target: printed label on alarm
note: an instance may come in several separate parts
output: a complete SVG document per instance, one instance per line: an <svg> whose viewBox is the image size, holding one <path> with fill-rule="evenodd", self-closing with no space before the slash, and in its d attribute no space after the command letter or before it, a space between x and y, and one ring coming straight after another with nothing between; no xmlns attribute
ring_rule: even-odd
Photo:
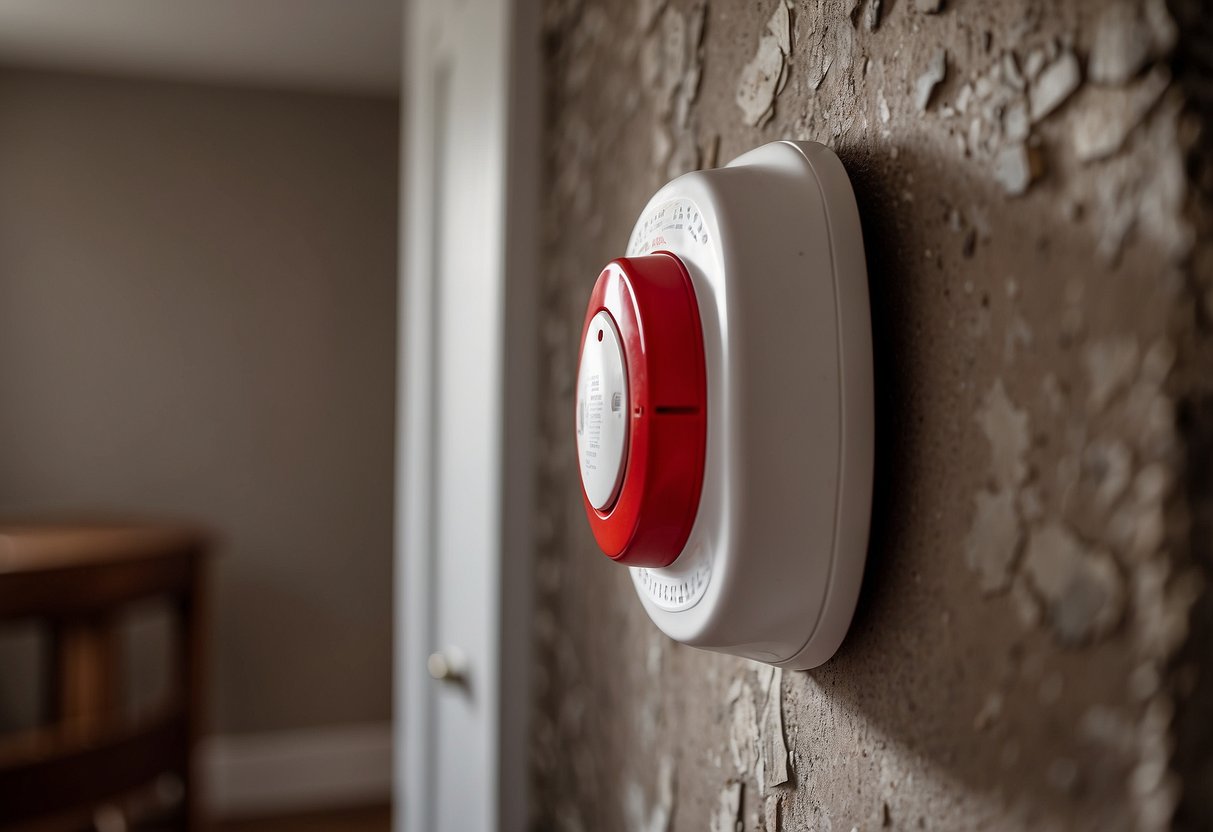
<svg viewBox="0 0 1213 832"><path fill-rule="evenodd" d="M606 311L600 311L592 320L587 332L578 375L576 437L581 476L586 494L594 508L604 512L613 503L622 478L628 428L626 409L627 387L625 364L621 343L612 319Z"/></svg>

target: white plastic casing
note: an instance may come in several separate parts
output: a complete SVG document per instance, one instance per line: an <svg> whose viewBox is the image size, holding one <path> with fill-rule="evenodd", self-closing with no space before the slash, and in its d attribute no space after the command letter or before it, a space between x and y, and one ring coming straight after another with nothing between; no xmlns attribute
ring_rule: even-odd
<svg viewBox="0 0 1213 832"><path fill-rule="evenodd" d="M576 440L581 477L587 496L594 508L602 509L613 501L623 476L627 435L628 393L622 346L615 326L609 314L602 310L595 315L590 328L591 336L583 347L577 383Z"/></svg>
<svg viewBox="0 0 1213 832"><path fill-rule="evenodd" d="M634 585L650 617L668 636L685 643L795 669L814 668L835 654L849 627L861 583L869 530L873 459L872 355L867 277L858 211L846 172L832 150L813 142L775 142L742 155L724 168L688 173L665 186L649 202L631 234L628 257L668 250L683 261L692 279L702 323L707 377L707 442L702 496L688 540L679 557L667 568L631 568Z"/></svg>

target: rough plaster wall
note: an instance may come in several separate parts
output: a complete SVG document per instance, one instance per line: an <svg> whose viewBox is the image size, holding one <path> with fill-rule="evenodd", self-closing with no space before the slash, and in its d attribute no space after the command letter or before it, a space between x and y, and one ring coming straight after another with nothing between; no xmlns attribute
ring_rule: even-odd
<svg viewBox="0 0 1213 832"><path fill-rule="evenodd" d="M1202 570L1205 586L1213 585L1213 376L1207 369L1213 357L1213 142L1208 135L1213 126L1213 3L1208 0L1175 0L1171 7L1182 32L1174 62L1188 100L1189 128L1193 133L1189 148L1189 176L1188 213L1196 234L1188 271L1189 303L1178 306L1176 317L1180 364L1172 386L1180 405L1179 419L1188 450L1181 508L1187 511L1190 558ZM1204 592L1193 607L1188 638L1174 664L1177 699L1174 767L1183 773L1184 787L1176 816L1176 826L1185 829L1213 829L1213 718L1213 673L1208 669L1213 652L1213 592Z"/></svg>
<svg viewBox="0 0 1213 832"><path fill-rule="evenodd" d="M1203 190L1190 187L1204 147L1196 92L1170 80L1207 56L1154 0L982 3L959 0L796 0L786 21L780 2L550 0L546 17L548 131L543 353L545 385L538 550L537 669L533 770L538 829L1157 828L1208 824L1209 603L1203 589L1210 548L1210 250L1196 244L1213 178L1205 158ZM621 253L632 223L650 194L673 174L726 161L754 145L780 138L815 139L834 146L851 172L860 204L870 271L878 384L877 491L865 587L850 636L836 658L812 673L785 673L672 644L648 621L624 571L596 553L578 498L570 416L577 341L585 300L601 265ZM791 768L785 784L777 773L784 742ZM1208 19L1197 2L1176 12Z"/></svg>

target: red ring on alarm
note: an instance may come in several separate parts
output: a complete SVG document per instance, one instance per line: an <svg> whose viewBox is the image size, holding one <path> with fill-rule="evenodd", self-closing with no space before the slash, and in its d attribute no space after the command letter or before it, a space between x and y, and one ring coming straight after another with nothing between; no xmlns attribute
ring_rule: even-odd
<svg viewBox="0 0 1213 832"><path fill-rule="evenodd" d="M582 483L583 504L598 546L611 558L628 566L666 567L680 555L692 528L702 491L706 440L706 376L702 328L693 285L683 262L668 252L613 260L602 271L591 294L580 343L583 353L592 318L600 311L607 310L618 328L624 355L630 410L623 479L614 502L601 511L593 507Z"/></svg>

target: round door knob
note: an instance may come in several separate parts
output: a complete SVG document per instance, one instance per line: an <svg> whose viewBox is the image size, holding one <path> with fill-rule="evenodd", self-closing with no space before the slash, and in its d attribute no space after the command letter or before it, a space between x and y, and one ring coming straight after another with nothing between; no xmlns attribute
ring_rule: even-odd
<svg viewBox="0 0 1213 832"><path fill-rule="evenodd" d="M466 659L462 651L455 647L447 647L429 654L426 664L428 673L433 679L454 684L461 684L466 682Z"/></svg>

